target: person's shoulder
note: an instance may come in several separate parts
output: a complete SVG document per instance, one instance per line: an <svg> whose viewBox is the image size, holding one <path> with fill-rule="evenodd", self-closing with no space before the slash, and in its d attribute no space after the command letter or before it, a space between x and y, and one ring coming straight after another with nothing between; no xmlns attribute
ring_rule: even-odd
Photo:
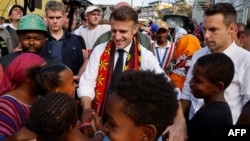
<svg viewBox="0 0 250 141"><path fill-rule="evenodd" d="M82 36L70 33L67 34L69 35L68 38L65 39L73 41L76 39L78 39L78 40L82 38L83 40L83 37Z"/></svg>
<svg viewBox="0 0 250 141"><path fill-rule="evenodd" d="M207 46L205 47L204 47L198 50L197 52L198 54L201 53L206 53L211 52L209 48Z"/></svg>
<svg viewBox="0 0 250 141"><path fill-rule="evenodd" d="M203 47L205 48L202 48L198 50L193 54L193 58L199 57L198 58L204 55L211 53L210 49L207 47Z"/></svg>
<svg viewBox="0 0 250 141"><path fill-rule="evenodd" d="M228 55L231 56L233 58L238 58L232 61L237 62L237 60L242 61L240 64L244 63L245 65L250 66L250 59L246 59L246 58L250 58L250 52L247 50L243 48L236 45L230 48L233 48L228 51L226 51L226 54L230 54Z"/></svg>
<svg viewBox="0 0 250 141"><path fill-rule="evenodd" d="M18 52L14 52L1 57L0 58L0 62L1 64L7 61L11 61L12 60L16 57L22 53L19 51Z"/></svg>
<svg viewBox="0 0 250 141"><path fill-rule="evenodd" d="M13 105L14 105L14 102L12 101L18 101L13 97L11 96L7 93L3 95L0 97L0 105L4 107L1 108L6 107L4 105L10 105L8 106ZM7 106L7 109L11 109L12 108L8 108Z"/></svg>
<svg viewBox="0 0 250 141"><path fill-rule="evenodd" d="M99 24L98 27L101 28L111 28L111 25L107 24Z"/></svg>
<svg viewBox="0 0 250 141"><path fill-rule="evenodd" d="M147 48L141 44L139 43L141 49L141 53L142 57L150 55L148 56L155 56L152 51L151 51Z"/></svg>
<svg viewBox="0 0 250 141"><path fill-rule="evenodd" d="M22 53L20 52L15 52L11 53L7 55L0 57L0 63L2 63L7 60L13 59L19 55L20 54Z"/></svg>
<svg viewBox="0 0 250 141"><path fill-rule="evenodd" d="M100 44L99 44L93 48L91 55L92 54L98 54L102 53L105 49L107 44L109 41L105 41L107 42L104 42Z"/></svg>
<svg viewBox="0 0 250 141"><path fill-rule="evenodd" d="M209 106L208 105L206 109L208 116L209 116L213 117L215 112L216 114L217 113L217 115L223 115L221 116L226 115L230 115L231 113L230 107L229 106L227 102L215 102L211 103ZM216 112L217 111L221 111L222 112Z"/></svg>
<svg viewBox="0 0 250 141"><path fill-rule="evenodd" d="M250 52L247 50L241 47L236 45L235 49L238 51L235 53L239 54L242 54L250 56Z"/></svg>

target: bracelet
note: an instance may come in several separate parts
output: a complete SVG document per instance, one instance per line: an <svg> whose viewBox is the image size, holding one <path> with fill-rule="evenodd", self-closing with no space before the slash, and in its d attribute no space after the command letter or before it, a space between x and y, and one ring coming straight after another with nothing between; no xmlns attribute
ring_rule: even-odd
<svg viewBox="0 0 250 141"><path fill-rule="evenodd" d="M105 134L102 130L99 130L95 132L94 136L99 135L103 136L103 139L106 135Z"/></svg>
<svg viewBox="0 0 250 141"><path fill-rule="evenodd" d="M80 127L80 128L89 127L91 126L91 123L89 122L85 122L81 124Z"/></svg>

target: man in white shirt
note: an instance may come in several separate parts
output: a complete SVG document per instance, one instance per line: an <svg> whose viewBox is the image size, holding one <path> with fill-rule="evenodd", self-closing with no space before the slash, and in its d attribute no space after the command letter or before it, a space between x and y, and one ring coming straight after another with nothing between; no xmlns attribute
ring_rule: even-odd
<svg viewBox="0 0 250 141"><path fill-rule="evenodd" d="M158 60L159 63L162 69L163 69L167 72L169 70L169 66L172 59L173 54L175 47L174 43L168 40L169 29L166 21L162 21L158 22L158 24L159 29L156 33L156 41L152 44L153 46L153 51Z"/></svg>
<svg viewBox="0 0 250 141"><path fill-rule="evenodd" d="M205 54L221 52L226 54L233 60L235 67L235 74L233 79L229 87L225 91L224 95L226 100L230 106L233 118L233 122L236 123L242 108L245 103L250 100L250 78L249 80L250 73L249 69L250 69L250 53L240 47L236 45L232 38L232 35L237 27L236 24L236 12L234 8L231 4L225 3L217 3L210 7L205 11L205 15L203 23L204 31L204 36L207 46L196 52L193 56L191 61L191 65L189 70L187 76L181 96L183 110L186 115L189 109L189 119L191 119L196 111L202 106L204 102L200 99L194 98L192 94L190 89L189 82L192 78L192 74L193 66L197 59Z"/></svg>
<svg viewBox="0 0 250 141"><path fill-rule="evenodd" d="M86 28L87 28L87 21L85 17L85 12L83 12L80 14L81 20L81 24L78 28L74 30L74 34L79 35L80 35L80 31L81 33L83 29Z"/></svg>
<svg viewBox="0 0 250 141"><path fill-rule="evenodd" d="M88 51L90 53L95 43L99 36L108 31L110 31L111 28L110 25L104 24L100 25L99 23L101 18L102 11L99 7L93 6L88 6L85 12L85 17L88 23L87 24L87 28L84 28L80 31L79 35L81 35L84 39L86 44L86 48Z"/></svg>
<svg viewBox="0 0 250 141"><path fill-rule="evenodd" d="M112 84L115 83L114 74L117 67L120 59L123 58L122 65L122 71L133 70L151 70L156 72L154 73L164 73L159 64L154 54L139 44L134 36L138 30L138 14L132 7L124 6L120 8L113 11L110 22L111 24L111 35L112 39L108 42L103 43L95 47L91 55L85 71L81 77L78 90L78 96L80 99L83 110L89 109L93 107L99 116L105 117L105 113L106 101L109 97L112 91ZM167 130L172 138L176 137L180 139L185 137L185 121L183 117L182 112L178 111L178 115L175 121L179 125L178 129L173 127L172 129ZM120 52L124 52L121 56ZM87 121L82 120L83 123Z"/></svg>

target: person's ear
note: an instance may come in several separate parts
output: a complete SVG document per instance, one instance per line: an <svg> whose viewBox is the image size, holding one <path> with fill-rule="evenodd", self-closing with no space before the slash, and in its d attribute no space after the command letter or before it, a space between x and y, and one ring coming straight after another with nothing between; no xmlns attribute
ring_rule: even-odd
<svg viewBox="0 0 250 141"><path fill-rule="evenodd" d="M137 24L135 24L133 28L133 32L134 36L138 31L139 29L139 25Z"/></svg>
<svg viewBox="0 0 250 141"><path fill-rule="evenodd" d="M239 32L238 31L237 25L235 23L231 23L233 24L230 24L228 28L230 33L231 34Z"/></svg>
<svg viewBox="0 0 250 141"><path fill-rule="evenodd" d="M217 82L216 85L215 89L213 90L218 93L218 92L223 91L225 86L223 82Z"/></svg>
<svg viewBox="0 0 250 141"><path fill-rule="evenodd" d="M246 38L248 37L243 33L241 33L239 37L240 43L244 43L243 42L245 39Z"/></svg>
<svg viewBox="0 0 250 141"><path fill-rule="evenodd" d="M155 141L157 138L156 134L157 136L157 130L155 126L151 124L150 124L148 125L147 125L143 127L142 128L142 136L141 141Z"/></svg>

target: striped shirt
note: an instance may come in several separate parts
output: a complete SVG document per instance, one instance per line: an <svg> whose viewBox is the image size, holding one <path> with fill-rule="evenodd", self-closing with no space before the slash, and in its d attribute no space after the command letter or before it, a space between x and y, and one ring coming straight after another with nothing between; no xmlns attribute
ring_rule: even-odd
<svg viewBox="0 0 250 141"><path fill-rule="evenodd" d="M25 125L26 120L27 121L29 114L31 106L25 104L19 101L15 98L9 95L5 95L1 97L0 98L0 136L3 137L7 137L12 135Z"/></svg>

